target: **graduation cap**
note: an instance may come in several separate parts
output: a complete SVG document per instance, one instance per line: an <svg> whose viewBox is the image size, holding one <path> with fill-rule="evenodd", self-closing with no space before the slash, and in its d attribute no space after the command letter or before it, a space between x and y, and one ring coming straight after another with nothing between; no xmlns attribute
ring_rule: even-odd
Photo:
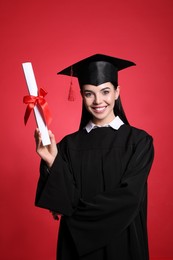
<svg viewBox="0 0 173 260"><path fill-rule="evenodd" d="M118 85L118 71L122 70L136 64L132 62L127 60L126 60L102 54L95 54L77 62L73 64L59 72L56 74L60 74L78 78L79 83L80 87L85 84L89 84L97 86L107 82L111 82L114 84ZM72 81L71 79L71 83L72 85Z"/></svg>

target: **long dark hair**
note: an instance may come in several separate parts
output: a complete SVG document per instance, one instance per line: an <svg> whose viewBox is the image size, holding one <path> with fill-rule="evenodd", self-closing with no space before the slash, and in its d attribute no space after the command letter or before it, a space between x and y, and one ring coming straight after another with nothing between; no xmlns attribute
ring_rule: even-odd
<svg viewBox="0 0 173 260"><path fill-rule="evenodd" d="M119 96L117 100L115 102L114 108L114 112L115 116L119 116L120 118L124 123L125 124L129 125L129 123L127 119L126 115L123 108L120 96ZM84 104L84 101L82 104L82 110L81 119L80 123L79 130L83 129L92 118L92 116L87 110ZM115 84L111 82L114 86L115 90L116 89Z"/></svg>

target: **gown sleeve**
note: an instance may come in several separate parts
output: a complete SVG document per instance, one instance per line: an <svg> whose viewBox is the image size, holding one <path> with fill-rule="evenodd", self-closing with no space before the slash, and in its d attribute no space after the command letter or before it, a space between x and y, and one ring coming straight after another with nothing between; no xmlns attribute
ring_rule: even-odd
<svg viewBox="0 0 173 260"><path fill-rule="evenodd" d="M124 174L120 186L111 191L98 194L89 201L80 200L80 204L74 213L71 217L66 217L66 222L73 238L79 255L82 255L90 252L108 244L110 240L113 236L117 236L121 232L128 227L128 226L138 214L145 195L148 175L152 164L154 153L152 137L147 135L147 136L138 142L133 155Z"/></svg>
<svg viewBox="0 0 173 260"><path fill-rule="evenodd" d="M74 180L68 164L64 159L61 154L59 151L51 168L49 170L42 159L40 166L40 176L37 187L35 203L36 206L50 210L59 213L59 214L68 216L71 215L76 208L79 200L79 194L78 190L75 185L75 181Z"/></svg>

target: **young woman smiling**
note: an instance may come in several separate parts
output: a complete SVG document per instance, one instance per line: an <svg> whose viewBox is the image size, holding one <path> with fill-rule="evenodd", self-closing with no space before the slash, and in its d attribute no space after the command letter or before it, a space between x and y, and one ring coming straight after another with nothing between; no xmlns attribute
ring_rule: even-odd
<svg viewBox="0 0 173 260"><path fill-rule="evenodd" d="M115 102L119 96L119 86L115 89L112 83L108 82L107 82L95 87L97 86L87 84L83 86L81 92L84 104L89 113L92 115L92 119L93 123L98 124L102 126L105 124L109 123L115 118L114 109Z"/></svg>
<svg viewBox="0 0 173 260"><path fill-rule="evenodd" d="M50 130L51 145L44 147L41 141L41 136L37 128L35 132L37 154L41 157L40 173L35 202L36 206L50 210L56 220L61 214L60 226L58 238L57 260L149 260L147 229L147 182L154 155L153 140L151 136L143 130L130 126L124 112L120 98L120 88L118 84L118 71L136 64L132 62L100 54L96 54L74 64L65 69L57 74L70 75L73 67L73 76L78 77L83 104L80 126L78 131L66 136L57 144L53 134Z"/></svg>

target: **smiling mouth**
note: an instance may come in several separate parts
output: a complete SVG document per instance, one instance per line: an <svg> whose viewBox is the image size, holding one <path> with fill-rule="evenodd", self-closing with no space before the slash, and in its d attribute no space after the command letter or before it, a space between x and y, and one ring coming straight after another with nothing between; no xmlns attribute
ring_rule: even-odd
<svg viewBox="0 0 173 260"><path fill-rule="evenodd" d="M106 111L105 110L107 106L103 106L105 107L94 107L92 108L94 111L99 113L100 112Z"/></svg>

